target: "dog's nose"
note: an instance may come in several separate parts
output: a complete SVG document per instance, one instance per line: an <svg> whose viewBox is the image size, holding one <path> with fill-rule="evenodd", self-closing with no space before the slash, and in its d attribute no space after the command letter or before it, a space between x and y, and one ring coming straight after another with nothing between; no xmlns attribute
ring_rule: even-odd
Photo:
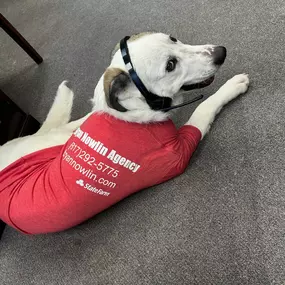
<svg viewBox="0 0 285 285"><path fill-rule="evenodd" d="M218 46L214 48L212 53L213 59L214 64L218 65L222 65L224 62L226 58L227 52L226 48L223 46Z"/></svg>

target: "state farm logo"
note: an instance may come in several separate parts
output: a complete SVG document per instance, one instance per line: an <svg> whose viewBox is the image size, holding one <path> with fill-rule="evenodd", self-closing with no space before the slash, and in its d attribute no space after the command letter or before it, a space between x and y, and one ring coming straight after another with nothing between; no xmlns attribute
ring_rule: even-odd
<svg viewBox="0 0 285 285"><path fill-rule="evenodd" d="M82 188L84 185L84 181L81 179L80 179L76 181L76 184L80 185Z"/></svg>

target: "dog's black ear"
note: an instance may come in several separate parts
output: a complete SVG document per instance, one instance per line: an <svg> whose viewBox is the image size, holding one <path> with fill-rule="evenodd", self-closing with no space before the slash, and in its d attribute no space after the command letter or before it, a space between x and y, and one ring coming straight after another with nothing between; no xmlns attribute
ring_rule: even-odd
<svg viewBox="0 0 285 285"><path fill-rule="evenodd" d="M105 71L104 76L104 90L108 106L116 110L122 112L124 112L129 111L121 105L118 101L119 94L125 89L130 82L130 79L127 73L122 70L118 68L109 68Z"/></svg>

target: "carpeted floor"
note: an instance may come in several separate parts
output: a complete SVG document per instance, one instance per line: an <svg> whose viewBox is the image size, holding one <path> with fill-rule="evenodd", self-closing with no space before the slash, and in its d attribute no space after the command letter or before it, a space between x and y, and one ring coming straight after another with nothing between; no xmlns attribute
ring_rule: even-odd
<svg viewBox="0 0 285 285"><path fill-rule="evenodd" d="M78 118L90 110L89 102L98 79L108 64L112 48L123 36L146 30L155 30L171 33L183 41L195 44L213 43L224 45L228 48L228 59L216 79L215 83L203 91L208 96L224 82L237 73L246 72L250 74L252 84L248 93L227 106L215 122L210 133L200 145L187 170L182 176L164 184L141 192L127 199L82 225L62 233L43 236L25 236L8 227L0 243L0 285L33 284L39 285L60 284L104 285L177 284L251 284L285 284L285 110L285 39L284 35L285 17L285 0L212 1L208 0L110 1L74 0L70 1L26 0L1 0L0 7L1 11L44 57L44 63L38 67L4 32L0 30L0 87L21 107L41 121L45 117L60 82L69 79L76 94L73 118ZM182 109L174 120L179 126L187 120L197 104Z"/></svg>

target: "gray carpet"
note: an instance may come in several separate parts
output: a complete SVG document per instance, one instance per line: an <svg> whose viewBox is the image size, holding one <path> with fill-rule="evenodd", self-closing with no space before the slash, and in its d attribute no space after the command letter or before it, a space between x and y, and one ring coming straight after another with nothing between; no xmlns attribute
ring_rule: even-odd
<svg viewBox="0 0 285 285"><path fill-rule="evenodd" d="M284 149L285 127L285 39L284 35L285 15L285 0L252 0L242 1L226 0L159 1L87 0L57 1L41 0L33 1L1 0L0 10L25 36L44 58L44 63L39 67L1 30L0 81L2 89L21 107L39 120L43 120L53 100L58 84L65 79L69 79L76 94L73 118L78 118L91 109L88 99L92 97L95 85L108 63L112 48L122 36L146 30L156 30L170 33L182 40L194 44L212 43L225 45L228 49L228 58L214 84L203 91L205 95L210 95L227 79L238 73L247 72L251 78L251 87L248 93L231 103L218 117L210 133L200 145L184 175L162 185L145 190L125 200L80 226L62 233L31 237L22 235L8 227L0 243L0 285L51 284L120 284L124 285L155 284L285 284L285 153ZM185 122L197 104L183 109L174 121L179 125Z"/></svg>

